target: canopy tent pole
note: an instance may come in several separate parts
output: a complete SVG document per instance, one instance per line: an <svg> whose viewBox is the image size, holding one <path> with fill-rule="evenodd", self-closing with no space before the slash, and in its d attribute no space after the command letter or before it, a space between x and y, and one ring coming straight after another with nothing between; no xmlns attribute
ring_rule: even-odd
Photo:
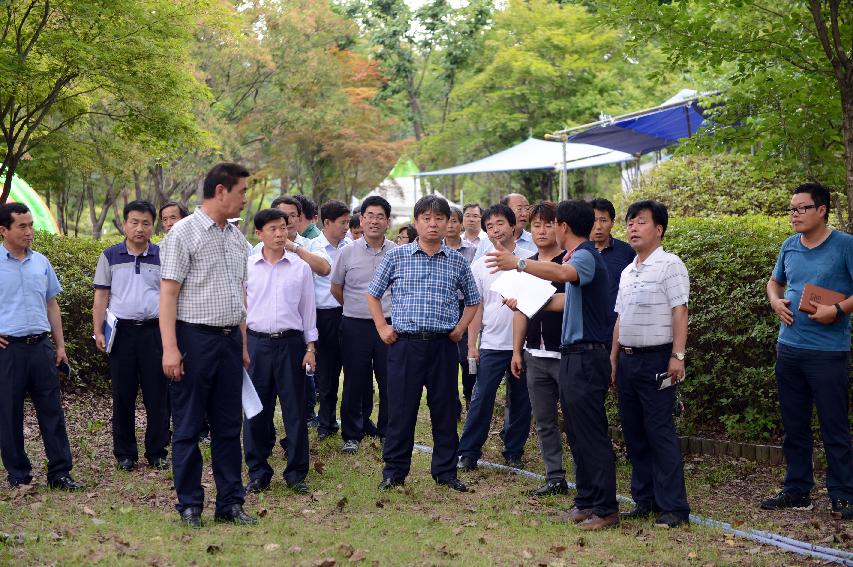
<svg viewBox="0 0 853 567"><path fill-rule="evenodd" d="M545 134L545 139L555 139L560 140L562 147L562 164L560 168L559 185L559 201L563 201L567 199L567 152L568 134L564 133L558 133L556 134Z"/></svg>

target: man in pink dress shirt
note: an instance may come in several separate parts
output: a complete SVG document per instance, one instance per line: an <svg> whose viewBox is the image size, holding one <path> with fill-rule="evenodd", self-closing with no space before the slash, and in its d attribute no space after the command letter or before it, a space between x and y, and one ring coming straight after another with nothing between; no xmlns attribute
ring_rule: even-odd
<svg viewBox="0 0 853 567"><path fill-rule="evenodd" d="M274 472L268 461L276 439L273 422L276 395L280 400L287 439L287 465L283 473L286 484L298 494L310 491L305 482L309 466L308 432L305 411L305 366L316 366L314 343L317 337L314 285L311 267L294 253L285 251L288 217L280 209L264 209L254 217L256 233L263 243L262 249L249 257L246 289L248 350L251 361L248 371L263 405L262 413L244 421L244 450L250 481L246 488L248 492L261 492L268 488Z"/></svg>

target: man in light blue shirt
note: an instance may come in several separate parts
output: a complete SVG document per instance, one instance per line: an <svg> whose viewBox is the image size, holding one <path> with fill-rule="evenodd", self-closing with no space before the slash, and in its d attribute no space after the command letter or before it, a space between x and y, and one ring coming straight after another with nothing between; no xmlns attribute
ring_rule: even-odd
<svg viewBox="0 0 853 567"><path fill-rule="evenodd" d="M516 217L516 227L515 231L516 241L516 245L521 249L529 251L531 256L537 252L537 248L533 240L531 233L525 229L529 221L529 213L530 207L527 198L522 195L516 193L512 193L502 198L500 204L508 206L512 210ZM489 238L481 238L477 246L476 252L474 256L475 261L485 254L495 249L494 245Z"/></svg>
<svg viewBox="0 0 853 567"><path fill-rule="evenodd" d="M316 376L319 402L318 423L318 440L322 440L336 433L338 429L336 416L337 396L342 365L342 358L339 338L339 334L342 318L342 305L330 294L331 280L329 275L321 276L315 273L314 282L319 338L317 342L317 371ZM350 211L342 201L332 200L322 205L320 212L323 228L319 236L310 241L309 252L322 255L328 258L333 269L340 249L351 242L345 235L349 228Z"/></svg>
<svg viewBox="0 0 853 567"><path fill-rule="evenodd" d="M48 487L72 491L82 490L83 486L74 481L70 474L72 459L60 397L58 366L63 366L68 372L68 358L65 352L60 310L56 297L62 291L58 279L49 261L41 254L31 249L34 234L32 214L24 204L13 203L0 206L0 236L4 237L0 250L0 378L0 454L11 486L26 485L32 481L32 465L25 451L23 422L24 398L29 393L36 411L48 461ZM49 333L54 337L55 349L49 339Z"/></svg>

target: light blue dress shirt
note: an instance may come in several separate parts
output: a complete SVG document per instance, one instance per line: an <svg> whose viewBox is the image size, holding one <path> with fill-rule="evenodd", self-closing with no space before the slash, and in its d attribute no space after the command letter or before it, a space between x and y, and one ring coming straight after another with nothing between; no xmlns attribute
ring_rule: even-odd
<svg viewBox="0 0 853 567"><path fill-rule="evenodd" d="M26 257L22 260L15 258L3 244L0 248L0 336L25 336L51 331L47 313L47 302L61 292L62 288L53 267L45 256L30 249L27 250Z"/></svg>

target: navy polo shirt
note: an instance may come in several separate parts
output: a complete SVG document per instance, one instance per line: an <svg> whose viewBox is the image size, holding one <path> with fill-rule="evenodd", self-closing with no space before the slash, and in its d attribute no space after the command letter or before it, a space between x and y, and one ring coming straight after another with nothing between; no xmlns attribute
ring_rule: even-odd
<svg viewBox="0 0 853 567"><path fill-rule="evenodd" d="M25 336L51 331L47 313L47 302L61 292L61 287L56 274L48 259L38 252L28 249L24 259L20 260L13 256L4 245L0 245L0 336Z"/></svg>
<svg viewBox="0 0 853 567"><path fill-rule="evenodd" d="M94 278L94 288L110 290L109 310L119 319L142 320L157 318L159 314L160 282L160 262L159 247L151 242L141 255L136 256L130 253L125 241L105 249L99 259Z"/></svg>
<svg viewBox="0 0 853 567"><path fill-rule="evenodd" d="M570 253L566 254L564 261L575 268L579 277L579 281L567 283L563 316L562 345L591 342L598 343L607 343L611 338L609 323L609 316L612 309L609 298L609 275L601 255L592 241L584 241Z"/></svg>
<svg viewBox="0 0 853 567"><path fill-rule="evenodd" d="M620 280L622 271L635 259L635 251L625 242L611 236L609 244L600 253L608 272L609 278L609 297L610 319L610 327L611 335L618 315L615 311L615 304L618 293Z"/></svg>

